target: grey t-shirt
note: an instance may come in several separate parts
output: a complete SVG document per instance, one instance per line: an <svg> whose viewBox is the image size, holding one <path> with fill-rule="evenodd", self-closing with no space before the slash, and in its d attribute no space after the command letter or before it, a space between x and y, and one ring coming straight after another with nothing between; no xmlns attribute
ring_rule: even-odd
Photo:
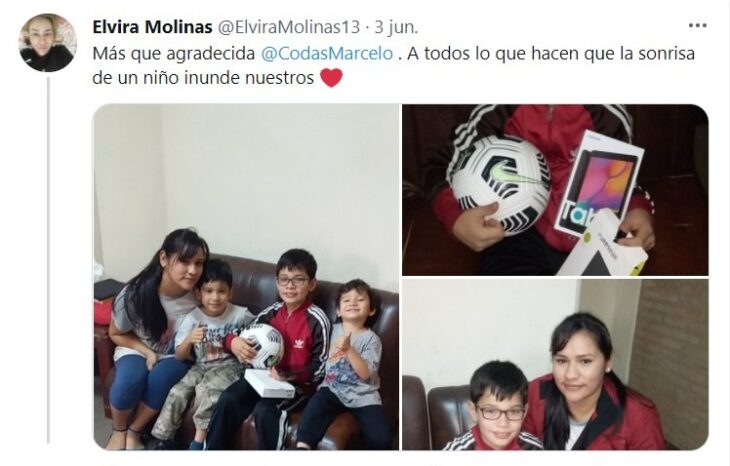
<svg viewBox="0 0 730 466"><path fill-rule="evenodd" d="M229 303L223 314L216 317L209 316L198 306L183 318L175 337L175 345L176 349L199 324L204 325L206 329L203 342L195 345L194 350L196 362L200 364L208 364L218 362L226 359L233 358L233 354L225 350L223 343L227 335L233 333L238 335L242 328L246 327L254 318L247 308Z"/></svg>
<svg viewBox="0 0 730 466"><path fill-rule="evenodd" d="M168 321L167 330L157 342L147 334L138 315L131 302L127 302L127 310L122 305L127 290L126 286L120 293L115 302L112 315L116 328L123 333L131 332L138 337L140 341L157 353L159 357L174 356L172 344L173 338L184 316L198 306L198 302L192 290L182 296L175 298L159 294L161 304L166 313ZM117 346L114 355L115 361L124 356L132 354L142 356L142 354L130 348Z"/></svg>
<svg viewBox="0 0 730 466"><path fill-rule="evenodd" d="M362 332L352 334L350 344L361 356L366 361L370 375L369 379L364 380L359 377L346 357L333 356L336 351L334 345L337 340L344 335L342 324L338 323L333 328L331 338L330 357L326 364L326 371L324 379L320 387L328 387L346 407L355 408L371 405L377 405L382 404L378 390L380 383L378 372L382 350L382 346L379 336L369 329Z"/></svg>

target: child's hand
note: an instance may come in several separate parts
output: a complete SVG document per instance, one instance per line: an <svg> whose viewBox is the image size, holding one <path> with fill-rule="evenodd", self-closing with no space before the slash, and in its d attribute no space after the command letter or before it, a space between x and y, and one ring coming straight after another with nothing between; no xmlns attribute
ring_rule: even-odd
<svg viewBox="0 0 730 466"><path fill-rule="evenodd" d="M244 339L240 337L235 337L231 342L231 351L234 356L241 362L246 362L253 358L257 355L257 351L253 348L249 342Z"/></svg>
<svg viewBox="0 0 730 466"><path fill-rule="evenodd" d="M639 246L648 251L654 247L656 239L654 234L653 225L653 220L651 214L645 210L638 207L627 212L626 216L619 226L621 231L632 234L633 238L623 238L618 241L619 244L626 246Z"/></svg>
<svg viewBox="0 0 730 466"><path fill-rule="evenodd" d="M491 246L500 241L504 238L504 230L500 222L490 217L498 210L498 203L495 202L491 204L466 210L459 216L454 224L452 232L454 236L471 249L477 252L479 252Z"/></svg>
<svg viewBox="0 0 730 466"><path fill-rule="evenodd" d="M294 374L287 374L280 372L275 368L277 367L272 367L269 369L269 373L272 378L276 380L283 381L287 381L292 380L296 377L295 376Z"/></svg>
<svg viewBox="0 0 730 466"><path fill-rule="evenodd" d="M196 326L187 337L190 343L195 344L201 343L204 339L207 328L206 325L199 321L197 328Z"/></svg>
<svg viewBox="0 0 730 466"><path fill-rule="evenodd" d="M351 333L348 333L348 334L344 336L339 338L335 344L335 348L341 353L345 353L349 350L351 346L350 345Z"/></svg>
<svg viewBox="0 0 730 466"><path fill-rule="evenodd" d="M146 366L149 372L150 371L151 371L158 361L158 357L156 353L155 353L151 351L146 355Z"/></svg>

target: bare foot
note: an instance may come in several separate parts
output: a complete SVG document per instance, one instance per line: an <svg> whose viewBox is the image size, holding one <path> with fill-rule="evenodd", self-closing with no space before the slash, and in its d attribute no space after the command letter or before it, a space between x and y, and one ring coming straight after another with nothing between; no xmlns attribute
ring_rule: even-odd
<svg viewBox="0 0 730 466"><path fill-rule="evenodd" d="M126 448L127 436L127 430L120 431L114 430L105 448L108 450L123 450Z"/></svg>
<svg viewBox="0 0 730 466"><path fill-rule="evenodd" d="M146 449L140 438L141 432L134 431L130 428L126 436L126 450L141 450Z"/></svg>

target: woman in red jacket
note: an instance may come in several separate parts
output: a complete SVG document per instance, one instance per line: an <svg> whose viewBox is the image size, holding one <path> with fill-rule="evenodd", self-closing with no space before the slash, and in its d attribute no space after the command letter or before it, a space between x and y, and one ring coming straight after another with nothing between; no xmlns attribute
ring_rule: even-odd
<svg viewBox="0 0 730 466"><path fill-rule="evenodd" d="M530 382L528 393L529 410L522 429L542 438L545 450L657 450L666 448L657 409L651 401L626 387L612 370L613 362L613 350L609 332L604 323L589 313L577 313L565 318L552 333L551 348L553 372Z"/></svg>

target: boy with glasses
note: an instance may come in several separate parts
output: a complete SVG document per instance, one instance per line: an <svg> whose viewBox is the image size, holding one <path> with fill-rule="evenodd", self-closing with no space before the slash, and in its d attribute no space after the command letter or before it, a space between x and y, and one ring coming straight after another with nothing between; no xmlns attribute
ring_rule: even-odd
<svg viewBox="0 0 730 466"><path fill-rule="evenodd" d="M490 361L475 371L470 382L470 401L468 407L472 419L476 425L447 444L443 450L542 450L542 444L539 439L528 433L520 431L527 411L527 394L528 382L522 371L513 363L505 361Z"/></svg>
<svg viewBox="0 0 730 466"><path fill-rule="evenodd" d="M242 377L221 394L208 428L207 449L231 449L234 434L245 419L253 412L258 440L258 448L268 450L283 449L287 431L289 412L304 405L323 378L329 345L330 323L324 311L312 303L309 296L316 286L317 263L310 253L302 249L292 249L282 255L276 266L276 283L281 302L276 302L256 316L253 324L268 324L277 329L282 335L284 343L284 356L279 365L270 371L273 378L285 380L294 385L296 392L292 399L261 398L252 386ZM255 356L256 352L249 342L235 335L229 335L225 341L225 347L243 363Z"/></svg>

